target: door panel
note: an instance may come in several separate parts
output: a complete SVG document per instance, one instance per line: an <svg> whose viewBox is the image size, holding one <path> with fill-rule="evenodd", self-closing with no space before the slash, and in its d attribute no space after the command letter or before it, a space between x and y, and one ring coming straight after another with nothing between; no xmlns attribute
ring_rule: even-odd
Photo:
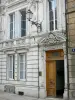
<svg viewBox="0 0 75 100"><path fill-rule="evenodd" d="M56 70L55 61L48 61L46 62L47 66L46 68L47 68L46 72L46 76L47 82L46 80L47 84L46 82L47 90L47 96L56 96Z"/></svg>

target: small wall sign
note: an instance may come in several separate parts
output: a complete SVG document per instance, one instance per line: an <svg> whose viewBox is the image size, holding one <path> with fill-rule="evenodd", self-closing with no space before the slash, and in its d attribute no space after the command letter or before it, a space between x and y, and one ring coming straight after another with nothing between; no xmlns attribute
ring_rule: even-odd
<svg viewBox="0 0 75 100"><path fill-rule="evenodd" d="M73 47L72 52L75 52L75 48L74 49Z"/></svg>
<svg viewBox="0 0 75 100"><path fill-rule="evenodd" d="M42 76L42 72L40 70L39 75L40 76Z"/></svg>

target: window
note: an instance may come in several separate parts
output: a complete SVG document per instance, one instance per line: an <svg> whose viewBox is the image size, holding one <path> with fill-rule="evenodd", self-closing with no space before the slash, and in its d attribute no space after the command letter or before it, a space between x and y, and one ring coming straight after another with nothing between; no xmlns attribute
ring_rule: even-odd
<svg viewBox="0 0 75 100"><path fill-rule="evenodd" d="M15 21L13 20L15 20L14 16L15 18L14 14L10 14L10 39L13 39L14 35L14 28L15 30L14 25Z"/></svg>
<svg viewBox="0 0 75 100"><path fill-rule="evenodd" d="M8 73L9 76L9 79L14 79L14 55L10 55L8 56L9 58L9 67L8 71L9 75Z"/></svg>
<svg viewBox="0 0 75 100"><path fill-rule="evenodd" d="M58 29L57 28L57 11L56 0L49 0L49 19L50 27L50 31Z"/></svg>
<svg viewBox="0 0 75 100"><path fill-rule="evenodd" d="M24 11L21 11L21 37L24 36L26 36L26 10L22 10Z"/></svg>
<svg viewBox="0 0 75 100"><path fill-rule="evenodd" d="M25 80L26 78L26 54L20 54L19 57L19 70L20 80Z"/></svg>

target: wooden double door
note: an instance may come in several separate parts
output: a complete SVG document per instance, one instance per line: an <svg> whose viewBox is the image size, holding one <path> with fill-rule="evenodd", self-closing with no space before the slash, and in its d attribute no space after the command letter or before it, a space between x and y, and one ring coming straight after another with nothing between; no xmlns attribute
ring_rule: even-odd
<svg viewBox="0 0 75 100"><path fill-rule="evenodd" d="M57 91L58 85L62 84L62 83L59 83L59 82L57 83L57 71L60 68L60 69L63 69L64 66L64 57L63 57L63 50L57 50L57 51L48 51L48 52L46 52L46 90L47 90L47 96L52 96L52 97L56 97L56 91ZM64 78L62 78L62 80L61 80L61 77L59 81L64 81ZM64 87L64 86L60 86L60 88ZM61 73L61 70L60 70L60 73ZM58 68L58 67L60 67ZM59 74L60 75L60 74ZM59 78L59 77L58 78ZM64 82L63 83L64 83ZM64 84L63 84L64 85Z"/></svg>

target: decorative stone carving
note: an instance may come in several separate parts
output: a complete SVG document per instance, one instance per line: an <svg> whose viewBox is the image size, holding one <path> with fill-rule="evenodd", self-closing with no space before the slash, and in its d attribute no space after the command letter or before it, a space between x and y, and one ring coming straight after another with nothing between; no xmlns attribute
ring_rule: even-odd
<svg viewBox="0 0 75 100"><path fill-rule="evenodd" d="M30 44L29 43L29 39L27 39L28 41L26 44L26 38L18 38L20 39L16 39L5 41L0 43L0 50L7 50L12 49L12 50L17 48L18 49L25 48L29 48Z"/></svg>
<svg viewBox="0 0 75 100"><path fill-rule="evenodd" d="M39 40L39 44L46 45L44 46L49 45L58 44L58 43L66 41L65 35L64 34L60 32L60 34L56 33L55 33L51 32L53 33L48 33L47 35L43 37ZM63 35L62 36L62 34L63 34Z"/></svg>

